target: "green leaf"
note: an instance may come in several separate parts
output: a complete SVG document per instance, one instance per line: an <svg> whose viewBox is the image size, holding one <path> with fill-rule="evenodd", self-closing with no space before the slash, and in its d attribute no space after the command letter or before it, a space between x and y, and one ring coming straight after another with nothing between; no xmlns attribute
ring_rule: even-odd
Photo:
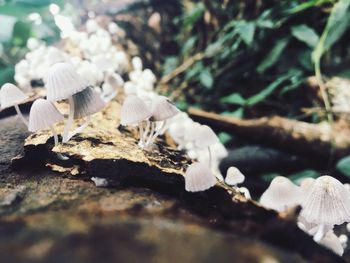
<svg viewBox="0 0 350 263"><path fill-rule="evenodd" d="M7 66L5 69L1 68L0 71L0 87L7 82L13 82L14 71L14 67L12 66Z"/></svg>
<svg viewBox="0 0 350 263"><path fill-rule="evenodd" d="M319 41L319 37L315 31L311 28L304 24L296 26L293 26L291 30L294 37L308 45L310 47L314 49Z"/></svg>
<svg viewBox="0 0 350 263"><path fill-rule="evenodd" d="M232 138L232 135L229 134L225 132L220 132L218 135L218 137L221 143L224 144L228 143Z"/></svg>
<svg viewBox="0 0 350 263"><path fill-rule="evenodd" d="M204 4L200 2L201 3L196 4L193 8L184 18L184 26L186 27L190 27L202 17L204 13L205 9Z"/></svg>
<svg viewBox="0 0 350 263"><path fill-rule="evenodd" d="M300 171L296 173L290 175L287 177L295 183L298 184L300 184L301 181L306 178L316 178L320 176L320 173L314 170L310 169L305 169L307 170Z"/></svg>
<svg viewBox="0 0 350 263"><path fill-rule="evenodd" d="M243 106L245 103L245 99L238 93L234 93L230 95L222 98L220 99L220 103L224 103L240 105Z"/></svg>
<svg viewBox="0 0 350 263"><path fill-rule="evenodd" d="M257 70L260 74L264 73L265 71L271 67L277 62L287 45L289 41L289 39L287 38L283 38L285 39L278 40L274 47L273 48L263 60L258 67Z"/></svg>
<svg viewBox="0 0 350 263"><path fill-rule="evenodd" d="M308 1L300 4L286 11L287 14L295 14L301 12L305 10L313 7L318 5L319 0L310 0L312 1Z"/></svg>
<svg viewBox="0 0 350 263"><path fill-rule="evenodd" d="M280 84L289 79L296 73L294 70L292 70L281 76L274 81L261 91L255 95L252 96L246 100L246 105L251 106L252 106L266 99L269 95L273 93L276 88L280 86Z"/></svg>
<svg viewBox="0 0 350 263"><path fill-rule="evenodd" d="M331 48L333 44L337 42L342 36L350 24L349 8L350 4L350 0L339 0L334 6L330 15L327 21L326 26L318 43L313 53L313 59L315 63L319 63L319 61L324 53Z"/></svg>
<svg viewBox="0 0 350 263"><path fill-rule="evenodd" d="M193 36L188 39L187 40L184 44L182 48L182 53L185 54L189 52L193 47L197 40L197 36Z"/></svg>
<svg viewBox="0 0 350 263"><path fill-rule="evenodd" d="M18 20L14 27L13 32L12 41L14 45L19 46L25 46L29 37L30 37L31 31L31 25L30 23L26 23Z"/></svg>
<svg viewBox="0 0 350 263"><path fill-rule="evenodd" d="M208 89L211 89L213 85L214 81L213 77L210 71L208 71L210 70L206 68L200 73L199 80L200 78L200 83Z"/></svg>
<svg viewBox="0 0 350 263"><path fill-rule="evenodd" d="M255 30L255 25L253 22L241 21L240 21L236 24L235 29L235 30L244 42L249 46L252 44L254 36Z"/></svg>
<svg viewBox="0 0 350 263"><path fill-rule="evenodd" d="M350 177L350 155L339 160L336 165L336 169L344 175Z"/></svg>
<svg viewBox="0 0 350 263"><path fill-rule="evenodd" d="M164 63L163 68L163 75L166 75L171 73L177 66L178 62L178 58L175 56L169 56L171 57L167 57Z"/></svg>

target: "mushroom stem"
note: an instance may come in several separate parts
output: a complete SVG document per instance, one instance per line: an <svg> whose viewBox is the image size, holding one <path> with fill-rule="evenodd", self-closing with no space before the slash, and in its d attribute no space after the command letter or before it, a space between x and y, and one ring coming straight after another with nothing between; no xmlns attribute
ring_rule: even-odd
<svg viewBox="0 0 350 263"><path fill-rule="evenodd" d="M146 122L146 124L147 122L146 127L143 134L143 141L146 141L147 137L147 135L149 132L150 127L151 123L148 119Z"/></svg>
<svg viewBox="0 0 350 263"><path fill-rule="evenodd" d="M315 242L320 242L323 237L324 237L325 233L325 225L323 224L321 224L318 229L314 236L314 238L313 238Z"/></svg>
<svg viewBox="0 0 350 263"><path fill-rule="evenodd" d="M102 94L102 98L106 103L112 100L117 94L117 92L115 91L110 94Z"/></svg>
<svg viewBox="0 0 350 263"><path fill-rule="evenodd" d="M151 145L160 134L162 134L162 132L166 126L166 121L167 120L163 121L160 127L156 129L155 133L152 135L151 133L150 136L146 144L146 146L147 146Z"/></svg>
<svg viewBox="0 0 350 263"><path fill-rule="evenodd" d="M67 142L68 141L72 138L72 137L81 132L88 126L91 120L91 116L87 116L86 120L83 124L73 131L69 133L68 138Z"/></svg>
<svg viewBox="0 0 350 263"><path fill-rule="evenodd" d="M70 110L69 114L68 119L64 128L64 130L62 142L65 143L69 141L69 131L71 127L72 126L74 121L74 117L75 107L73 98L72 96L68 98Z"/></svg>
<svg viewBox="0 0 350 263"><path fill-rule="evenodd" d="M156 123L154 122L152 122L151 125L151 130L148 136L146 133L146 139L147 139L145 143L146 146L148 146L152 138L155 131L155 127Z"/></svg>
<svg viewBox="0 0 350 263"><path fill-rule="evenodd" d="M139 137L140 137L138 145L143 148L144 146L144 136L143 123L141 123L143 122L139 123L138 128L139 126Z"/></svg>
<svg viewBox="0 0 350 263"><path fill-rule="evenodd" d="M212 168L212 155L211 151L210 146L208 146L209 160L209 167Z"/></svg>
<svg viewBox="0 0 350 263"><path fill-rule="evenodd" d="M21 110L19 108L18 104L15 104L14 107L16 111L16 112L24 124L28 127L28 122L26 118L25 118L21 112Z"/></svg>
<svg viewBox="0 0 350 263"><path fill-rule="evenodd" d="M55 147L58 146L59 141L57 132L56 131L53 126L50 126L50 128L52 132L54 139L54 145ZM68 160L69 158L65 156L60 153L56 153L58 158L62 160Z"/></svg>

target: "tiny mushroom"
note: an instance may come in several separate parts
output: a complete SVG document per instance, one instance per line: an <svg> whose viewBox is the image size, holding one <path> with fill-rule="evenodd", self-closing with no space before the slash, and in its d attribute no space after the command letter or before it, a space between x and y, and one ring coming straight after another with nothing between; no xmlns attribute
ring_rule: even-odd
<svg viewBox="0 0 350 263"><path fill-rule="evenodd" d="M30 111L28 130L31 132L35 132L46 129L51 129L54 139L54 143L56 147L58 144L58 136L56 131L53 125L56 123L64 120L63 116L51 102L44 99L37 99L33 104ZM60 154L59 154L57 155L62 159L68 159Z"/></svg>
<svg viewBox="0 0 350 263"><path fill-rule="evenodd" d="M19 88L14 85L10 83L6 83L1 87L0 92L0 104L2 108L2 109L10 107L14 107L18 115L25 125L28 126L28 122L21 112L18 105L19 104L29 98L28 97L28 96L22 92Z"/></svg>
<svg viewBox="0 0 350 263"><path fill-rule="evenodd" d="M142 100L136 96L132 95L131 95L127 97L126 98L123 103L120 116L121 120L120 121L121 125L137 125L139 128L140 138L139 142L139 146L143 148L145 146L144 137L143 123L146 121L152 116L152 112Z"/></svg>
<svg viewBox="0 0 350 263"><path fill-rule="evenodd" d="M145 135L147 137L148 131L149 133L148 138L145 139L146 142L145 147L152 145L155 140L159 135L164 133L167 127L167 120L173 117L179 113L179 111L176 107L167 97L162 96L158 96L153 99L151 106L152 115L150 119L151 123L148 123L146 130ZM158 127L157 122L161 123ZM151 131L148 130L151 125Z"/></svg>
<svg viewBox="0 0 350 263"><path fill-rule="evenodd" d="M105 102L107 102L111 100L118 94L118 90L122 88L123 88L124 82L122 78L119 74L112 72L114 73L106 73L105 79L103 84L102 87L102 97Z"/></svg>
<svg viewBox="0 0 350 263"><path fill-rule="evenodd" d="M104 108L106 104L101 98L98 92L91 87L87 87L86 89L73 95L73 97L75 108L74 115L74 119L86 118L86 122L75 130L69 133L68 140L86 128L89 123L91 119L91 115L95 114ZM70 128L73 123L71 123L69 128Z"/></svg>
<svg viewBox="0 0 350 263"><path fill-rule="evenodd" d="M216 184L217 180L215 176L207 165L197 162L193 163L187 168L185 176L185 187L186 191L191 192L205 191L206 190L212 187Z"/></svg>
<svg viewBox="0 0 350 263"><path fill-rule="evenodd" d="M67 142L69 139L69 130L73 122L75 113L75 106L74 102L73 95L84 90L87 86L87 84L75 71L72 65L68 63L60 62L51 66L47 74L44 79L46 85L47 91L47 99L53 102L68 99L70 110L67 122L64 129L62 142Z"/></svg>
<svg viewBox="0 0 350 263"><path fill-rule="evenodd" d="M350 222L350 194L349 192L340 181L330 176L322 176L317 178L310 188L302 203L302 209L300 216L308 222L313 223L318 225L318 229L314 237L315 241L321 240L326 232L324 228L328 225L338 225L346 222Z"/></svg>
<svg viewBox="0 0 350 263"><path fill-rule="evenodd" d="M302 192L300 188L291 182L288 178L281 176L276 176L271 182L267 189L262 195L260 199L260 203L264 206L268 208L276 210L280 212L287 210L287 209L300 204L302 196Z"/></svg>
<svg viewBox="0 0 350 263"><path fill-rule="evenodd" d="M245 177L240 171L237 167L236 167L233 166L228 168L226 176L225 181L228 185L235 185L243 183L245 179Z"/></svg>
<svg viewBox="0 0 350 263"><path fill-rule="evenodd" d="M211 146L216 144L219 143L219 139L215 133L209 126L205 125L201 125L196 128L196 133L192 135L195 136L194 141L194 143L195 147L202 148L206 148L208 149L209 159L209 166L212 170L213 165L212 164L212 157Z"/></svg>

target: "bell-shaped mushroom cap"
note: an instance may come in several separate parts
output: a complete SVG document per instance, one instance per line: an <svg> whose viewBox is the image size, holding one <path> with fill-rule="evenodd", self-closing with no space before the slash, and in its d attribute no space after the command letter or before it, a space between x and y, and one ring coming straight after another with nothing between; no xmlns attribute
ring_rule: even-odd
<svg viewBox="0 0 350 263"><path fill-rule="evenodd" d="M193 192L203 191L208 189L212 187L216 184L216 180L215 176L211 171L209 167L204 164L200 163L197 162L192 164L187 168L185 176L185 187L186 191Z"/></svg>
<svg viewBox="0 0 350 263"><path fill-rule="evenodd" d="M239 169L233 166L232 166L228 168L226 176L225 181L228 185L235 185L243 183L245 179L245 176L241 173Z"/></svg>
<svg viewBox="0 0 350 263"><path fill-rule="evenodd" d="M216 134L215 133L209 126L205 125L202 125L196 129L195 140L195 145L200 148L203 148L208 147L217 143L219 143L219 140Z"/></svg>
<svg viewBox="0 0 350 263"><path fill-rule="evenodd" d="M88 87L82 91L73 95L73 98L75 107L74 118L76 119L85 117L96 113L103 109L106 103L102 100L99 93L95 91L92 87Z"/></svg>
<svg viewBox="0 0 350 263"><path fill-rule="evenodd" d="M132 95L130 95L125 99L121 109L121 119L120 121L122 125L128 125L137 124L151 117L152 114L150 109L147 106L141 99L136 96Z"/></svg>
<svg viewBox="0 0 350 263"><path fill-rule="evenodd" d="M321 176L315 180L304 199L302 203L302 210L300 214L305 220L311 223L322 224L335 225L341 224L345 222L350 222L350 194L348 190L343 186L343 184L336 179L330 176Z"/></svg>
<svg viewBox="0 0 350 263"><path fill-rule="evenodd" d="M163 121L172 117L173 117L180 112L179 111L173 103L167 98L163 96L157 96L152 102L152 110L151 108L152 114L152 120L157 121Z"/></svg>
<svg viewBox="0 0 350 263"><path fill-rule="evenodd" d="M33 104L30 111L29 124L28 129L30 132L34 132L48 128L56 123L64 120L64 117L62 115L56 108L52 103L44 99L37 99Z"/></svg>
<svg viewBox="0 0 350 263"><path fill-rule="evenodd" d="M272 180L270 185L260 198L260 203L265 207L279 211L284 211L289 208L300 204L302 197L302 192L300 188L292 183L288 178L282 176L278 176Z"/></svg>
<svg viewBox="0 0 350 263"><path fill-rule="evenodd" d="M22 102L28 98L28 96L22 92L19 88L14 85L10 83L6 83L1 87L0 92L0 104L2 108L6 108L11 107Z"/></svg>
<svg viewBox="0 0 350 263"><path fill-rule="evenodd" d="M322 239L319 243L331 250L340 256L342 256L344 252L344 248L343 248L341 243L339 239L334 233L332 230L328 232L327 233Z"/></svg>
<svg viewBox="0 0 350 263"><path fill-rule="evenodd" d="M67 63L60 62L55 64L51 66L47 74L44 79L45 84L47 89L47 99L50 101L57 101L61 100L66 99L79 92L83 90L87 87L87 83L78 75L71 64Z"/></svg>

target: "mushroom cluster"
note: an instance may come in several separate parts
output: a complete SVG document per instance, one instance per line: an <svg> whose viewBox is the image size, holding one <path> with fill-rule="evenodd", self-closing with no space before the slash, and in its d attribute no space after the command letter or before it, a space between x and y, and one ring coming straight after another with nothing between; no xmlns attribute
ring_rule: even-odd
<svg viewBox="0 0 350 263"><path fill-rule="evenodd" d="M337 254L342 255L344 251L341 240L334 234L333 229L335 225L339 225L350 221L350 191L339 181L333 177L327 175L321 176L316 179L308 178L302 180L299 187L285 177L279 176L273 179L270 185L260 198L260 203L264 206L268 208L283 212L299 204L302 208L298 219L298 226L303 230L314 237L315 241L331 249Z"/></svg>

